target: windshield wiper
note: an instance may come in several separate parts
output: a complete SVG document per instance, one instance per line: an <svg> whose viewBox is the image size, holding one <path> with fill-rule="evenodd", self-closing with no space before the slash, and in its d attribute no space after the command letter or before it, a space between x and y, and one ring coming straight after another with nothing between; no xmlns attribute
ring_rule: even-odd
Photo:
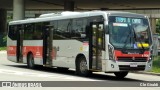
<svg viewBox="0 0 160 90"><path fill-rule="evenodd" d="M127 42L128 42L128 39L130 39L131 38L131 32L133 31L131 29L128 23L129 29L131 31L127 34L127 37L124 43L125 43L122 49L122 52L124 52L125 48L128 43ZM129 38L130 37L130 38Z"/></svg>
<svg viewBox="0 0 160 90"><path fill-rule="evenodd" d="M145 50L145 49L140 38L140 40L137 40L137 35L134 28L133 27L134 37L135 41L141 42L140 43L140 44L142 48L142 54Z"/></svg>

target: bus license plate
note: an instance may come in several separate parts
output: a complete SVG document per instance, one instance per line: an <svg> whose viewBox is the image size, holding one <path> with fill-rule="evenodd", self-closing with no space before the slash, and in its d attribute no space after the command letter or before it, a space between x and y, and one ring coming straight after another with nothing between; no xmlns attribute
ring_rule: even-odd
<svg viewBox="0 0 160 90"><path fill-rule="evenodd" d="M137 63L130 63L130 67L137 67L138 66Z"/></svg>

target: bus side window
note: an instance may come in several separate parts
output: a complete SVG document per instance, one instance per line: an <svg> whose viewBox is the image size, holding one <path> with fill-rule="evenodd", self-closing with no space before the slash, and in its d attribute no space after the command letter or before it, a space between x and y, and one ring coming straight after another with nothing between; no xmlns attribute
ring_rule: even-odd
<svg viewBox="0 0 160 90"><path fill-rule="evenodd" d="M58 40L59 38L57 31L58 31L57 24L59 22L55 21L51 21L50 24L51 25L53 26L53 40Z"/></svg>
<svg viewBox="0 0 160 90"><path fill-rule="evenodd" d="M77 19L73 19L71 33L71 38L76 39L85 39L87 35L86 36L86 31L87 27L86 29L87 25L87 19L85 18L79 18Z"/></svg>
<svg viewBox="0 0 160 90"><path fill-rule="evenodd" d="M70 30L68 28L70 25L70 20L62 20L58 21L58 26L57 33L61 39L70 38Z"/></svg>
<svg viewBox="0 0 160 90"><path fill-rule="evenodd" d="M8 35L10 39L15 40L16 40L17 36L16 33L17 29L16 31L16 26L15 25L11 25L10 27L9 25L9 34Z"/></svg>
<svg viewBox="0 0 160 90"><path fill-rule="evenodd" d="M35 25L31 24L25 24L24 27L24 40L32 40L33 38L33 28L34 30L33 26Z"/></svg>
<svg viewBox="0 0 160 90"><path fill-rule="evenodd" d="M34 28L33 35L33 39L36 40L42 40L43 36L42 38L42 23L36 23Z"/></svg>

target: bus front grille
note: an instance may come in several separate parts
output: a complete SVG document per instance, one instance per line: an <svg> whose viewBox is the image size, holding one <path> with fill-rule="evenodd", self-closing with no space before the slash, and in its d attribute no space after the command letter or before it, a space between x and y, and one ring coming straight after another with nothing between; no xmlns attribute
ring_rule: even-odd
<svg viewBox="0 0 160 90"><path fill-rule="evenodd" d="M147 60L147 58L145 57L133 57L135 58L131 57L117 57L118 61L121 62L146 62Z"/></svg>
<svg viewBox="0 0 160 90"><path fill-rule="evenodd" d="M129 71L134 70L134 71L137 70L137 71L140 70L145 70L145 65L139 65L136 67L130 67L130 65L119 65L119 69L122 70L131 70Z"/></svg>

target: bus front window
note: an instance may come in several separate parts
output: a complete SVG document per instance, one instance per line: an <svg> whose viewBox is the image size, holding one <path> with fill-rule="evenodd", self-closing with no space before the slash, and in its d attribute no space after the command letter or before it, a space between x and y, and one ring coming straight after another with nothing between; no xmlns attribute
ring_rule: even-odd
<svg viewBox="0 0 160 90"><path fill-rule="evenodd" d="M109 19L109 31L110 39L109 39L111 44L116 48L121 48L134 49L145 48L149 48L150 41L151 39L149 38L150 36L148 20L144 18L136 18L124 17L110 16Z"/></svg>

